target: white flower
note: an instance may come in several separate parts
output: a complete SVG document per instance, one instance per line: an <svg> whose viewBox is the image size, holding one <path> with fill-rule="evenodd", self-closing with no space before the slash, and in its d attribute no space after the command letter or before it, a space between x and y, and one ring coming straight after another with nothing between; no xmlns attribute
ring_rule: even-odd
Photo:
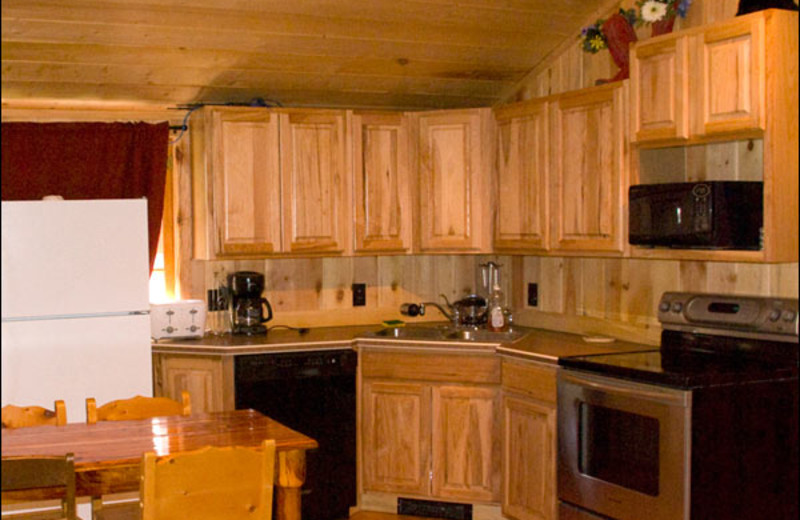
<svg viewBox="0 0 800 520"><path fill-rule="evenodd" d="M648 0L642 5L641 12L642 19L646 22L654 22L659 21L666 16L668 5L655 0Z"/></svg>

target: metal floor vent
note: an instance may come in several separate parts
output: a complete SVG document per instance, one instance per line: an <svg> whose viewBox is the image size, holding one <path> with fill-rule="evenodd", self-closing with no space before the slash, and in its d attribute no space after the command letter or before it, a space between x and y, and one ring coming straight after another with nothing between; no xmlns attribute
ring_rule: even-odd
<svg viewBox="0 0 800 520"><path fill-rule="evenodd" d="M451 520L472 520L472 505L456 503L412 499L402 498L398 498L397 511L398 515L405 515L436 518L441 518Z"/></svg>

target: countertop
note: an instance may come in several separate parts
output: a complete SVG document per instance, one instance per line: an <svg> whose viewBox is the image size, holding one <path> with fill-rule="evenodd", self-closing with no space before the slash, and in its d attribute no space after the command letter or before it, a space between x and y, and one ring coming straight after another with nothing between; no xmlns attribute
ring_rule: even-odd
<svg viewBox="0 0 800 520"><path fill-rule="evenodd" d="M154 353L197 355L221 355L225 356L277 352L315 351L365 347L376 348L392 348L472 353L479 351L555 364L560 357L617 352L653 350L655 346L618 340L604 341L593 337L589 342L582 335L531 328L517 328L525 335L514 341L504 341L410 340L406 338L387 338L371 337L369 334L381 329L381 325L359 325L355 326L310 328L302 334L295 330L276 328L264 336L236 336L229 334L189 339L164 339L153 342L152 349Z"/></svg>

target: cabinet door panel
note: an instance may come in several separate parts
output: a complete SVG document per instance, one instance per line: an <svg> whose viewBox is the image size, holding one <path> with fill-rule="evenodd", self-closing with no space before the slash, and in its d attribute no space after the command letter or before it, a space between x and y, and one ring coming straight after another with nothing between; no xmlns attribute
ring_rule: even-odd
<svg viewBox="0 0 800 520"><path fill-rule="evenodd" d="M281 242L280 213L280 165L278 153L278 119L276 115L265 110L251 111L231 111L215 109L212 113L213 127L211 144L215 227L217 231L217 253L221 255L267 254L279 250Z"/></svg>
<svg viewBox="0 0 800 520"><path fill-rule="evenodd" d="M173 356L165 354L155 354L154 359L154 369L156 382L154 395L168 397L180 402L182 390L189 391L193 413L202 413L223 411L225 407L223 392L225 384L223 373L223 362L219 359L207 358L195 356Z"/></svg>
<svg viewBox="0 0 800 520"><path fill-rule="evenodd" d="M498 440L499 432L499 392L495 389L446 386L432 388L434 426L433 431L433 496L466 500L495 501L499 499L500 456Z"/></svg>
<svg viewBox="0 0 800 520"><path fill-rule="evenodd" d="M547 248L548 205L547 200L548 163L547 158L549 147L547 109L547 103L540 103L525 108L523 114L508 116L498 113L497 187L495 233L494 246L498 249L521 250L543 250Z"/></svg>
<svg viewBox="0 0 800 520"><path fill-rule="evenodd" d="M636 47L632 58L631 81L634 130L637 141L642 141L673 138L689 138L689 98L687 66L687 47L686 38L641 45Z"/></svg>
<svg viewBox="0 0 800 520"><path fill-rule="evenodd" d="M405 493L427 495L429 491L429 480L428 475L431 427L430 418L430 388L420 384L365 381L363 386L362 465L364 490L371 491Z"/></svg>
<svg viewBox="0 0 800 520"><path fill-rule="evenodd" d="M406 251L410 249L411 235L410 202L408 167L408 132L406 120L403 114L384 114L354 113L353 118L355 213L355 252Z"/></svg>
<svg viewBox="0 0 800 520"><path fill-rule="evenodd" d="M305 112L300 111L281 114L281 155L283 186L284 250L288 252L340 252L345 249L344 231L347 220L345 171L344 113L336 111L323 111Z"/></svg>
<svg viewBox="0 0 800 520"><path fill-rule="evenodd" d="M521 399L507 396L503 400L503 407L505 430L504 447L503 512L508 516L517 520L555 520L557 500L555 486L556 478L556 463L555 408L526 399Z"/></svg>
<svg viewBox="0 0 800 520"><path fill-rule="evenodd" d="M698 54L702 60L700 72L703 86L702 105L700 109L702 132L707 135L758 128L764 128L763 113L764 100L763 98L765 73L763 69L764 21L762 17L743 22L730 24L723 27L706 31L702 36L702 48Z"/></svg>
<svg viewBox="0 0 800 520"><path fill-rule="evenodd" d="M429 113L419 116L419 170L420 250L425 251L478 251L483 245L483 230L484 224L483 205L488 197L486 172L482 171L481 139L482 115L478 110Z"/></svg>
<svg viewBox="0 0 800 520"><path fill-rule="evenodd" d="M555 248L567 251L622 251L622 201L624 164L623 153L624 124L622 88L618 86L560 98L557 103L554 120L554 172L552 198Z"/></svg>

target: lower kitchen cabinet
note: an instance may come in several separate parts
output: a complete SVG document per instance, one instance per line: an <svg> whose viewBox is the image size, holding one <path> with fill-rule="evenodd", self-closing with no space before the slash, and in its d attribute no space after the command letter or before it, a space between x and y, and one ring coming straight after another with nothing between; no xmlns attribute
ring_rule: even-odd
<svg viewBox="0 0 800 520"><path fill-rule="evenodd" d="M407 353L371 351L362 349L360 362L362 373L362 411L361 434L362 456L362 484L364 491L465 502L500 502L500 453L499 360L493 355L458 355L435 353Z"/></svg>
<svg viewBox="0 0 800 520"><path fill-rule="evenodd" d="M190 393L192 413L214 412L234 409L233 357L153 353L154 396L171 398L180 401L181 392L185 390Z"/></svg>
<svg viewBox="0 0 800 520"><path fill-rule="evenodd" d="M555 520L557 516L556 463L556 391L555 380L556 368L533 362L503 359L503 375L503 488L502 513L508 517L517 520Z"/></svg>

